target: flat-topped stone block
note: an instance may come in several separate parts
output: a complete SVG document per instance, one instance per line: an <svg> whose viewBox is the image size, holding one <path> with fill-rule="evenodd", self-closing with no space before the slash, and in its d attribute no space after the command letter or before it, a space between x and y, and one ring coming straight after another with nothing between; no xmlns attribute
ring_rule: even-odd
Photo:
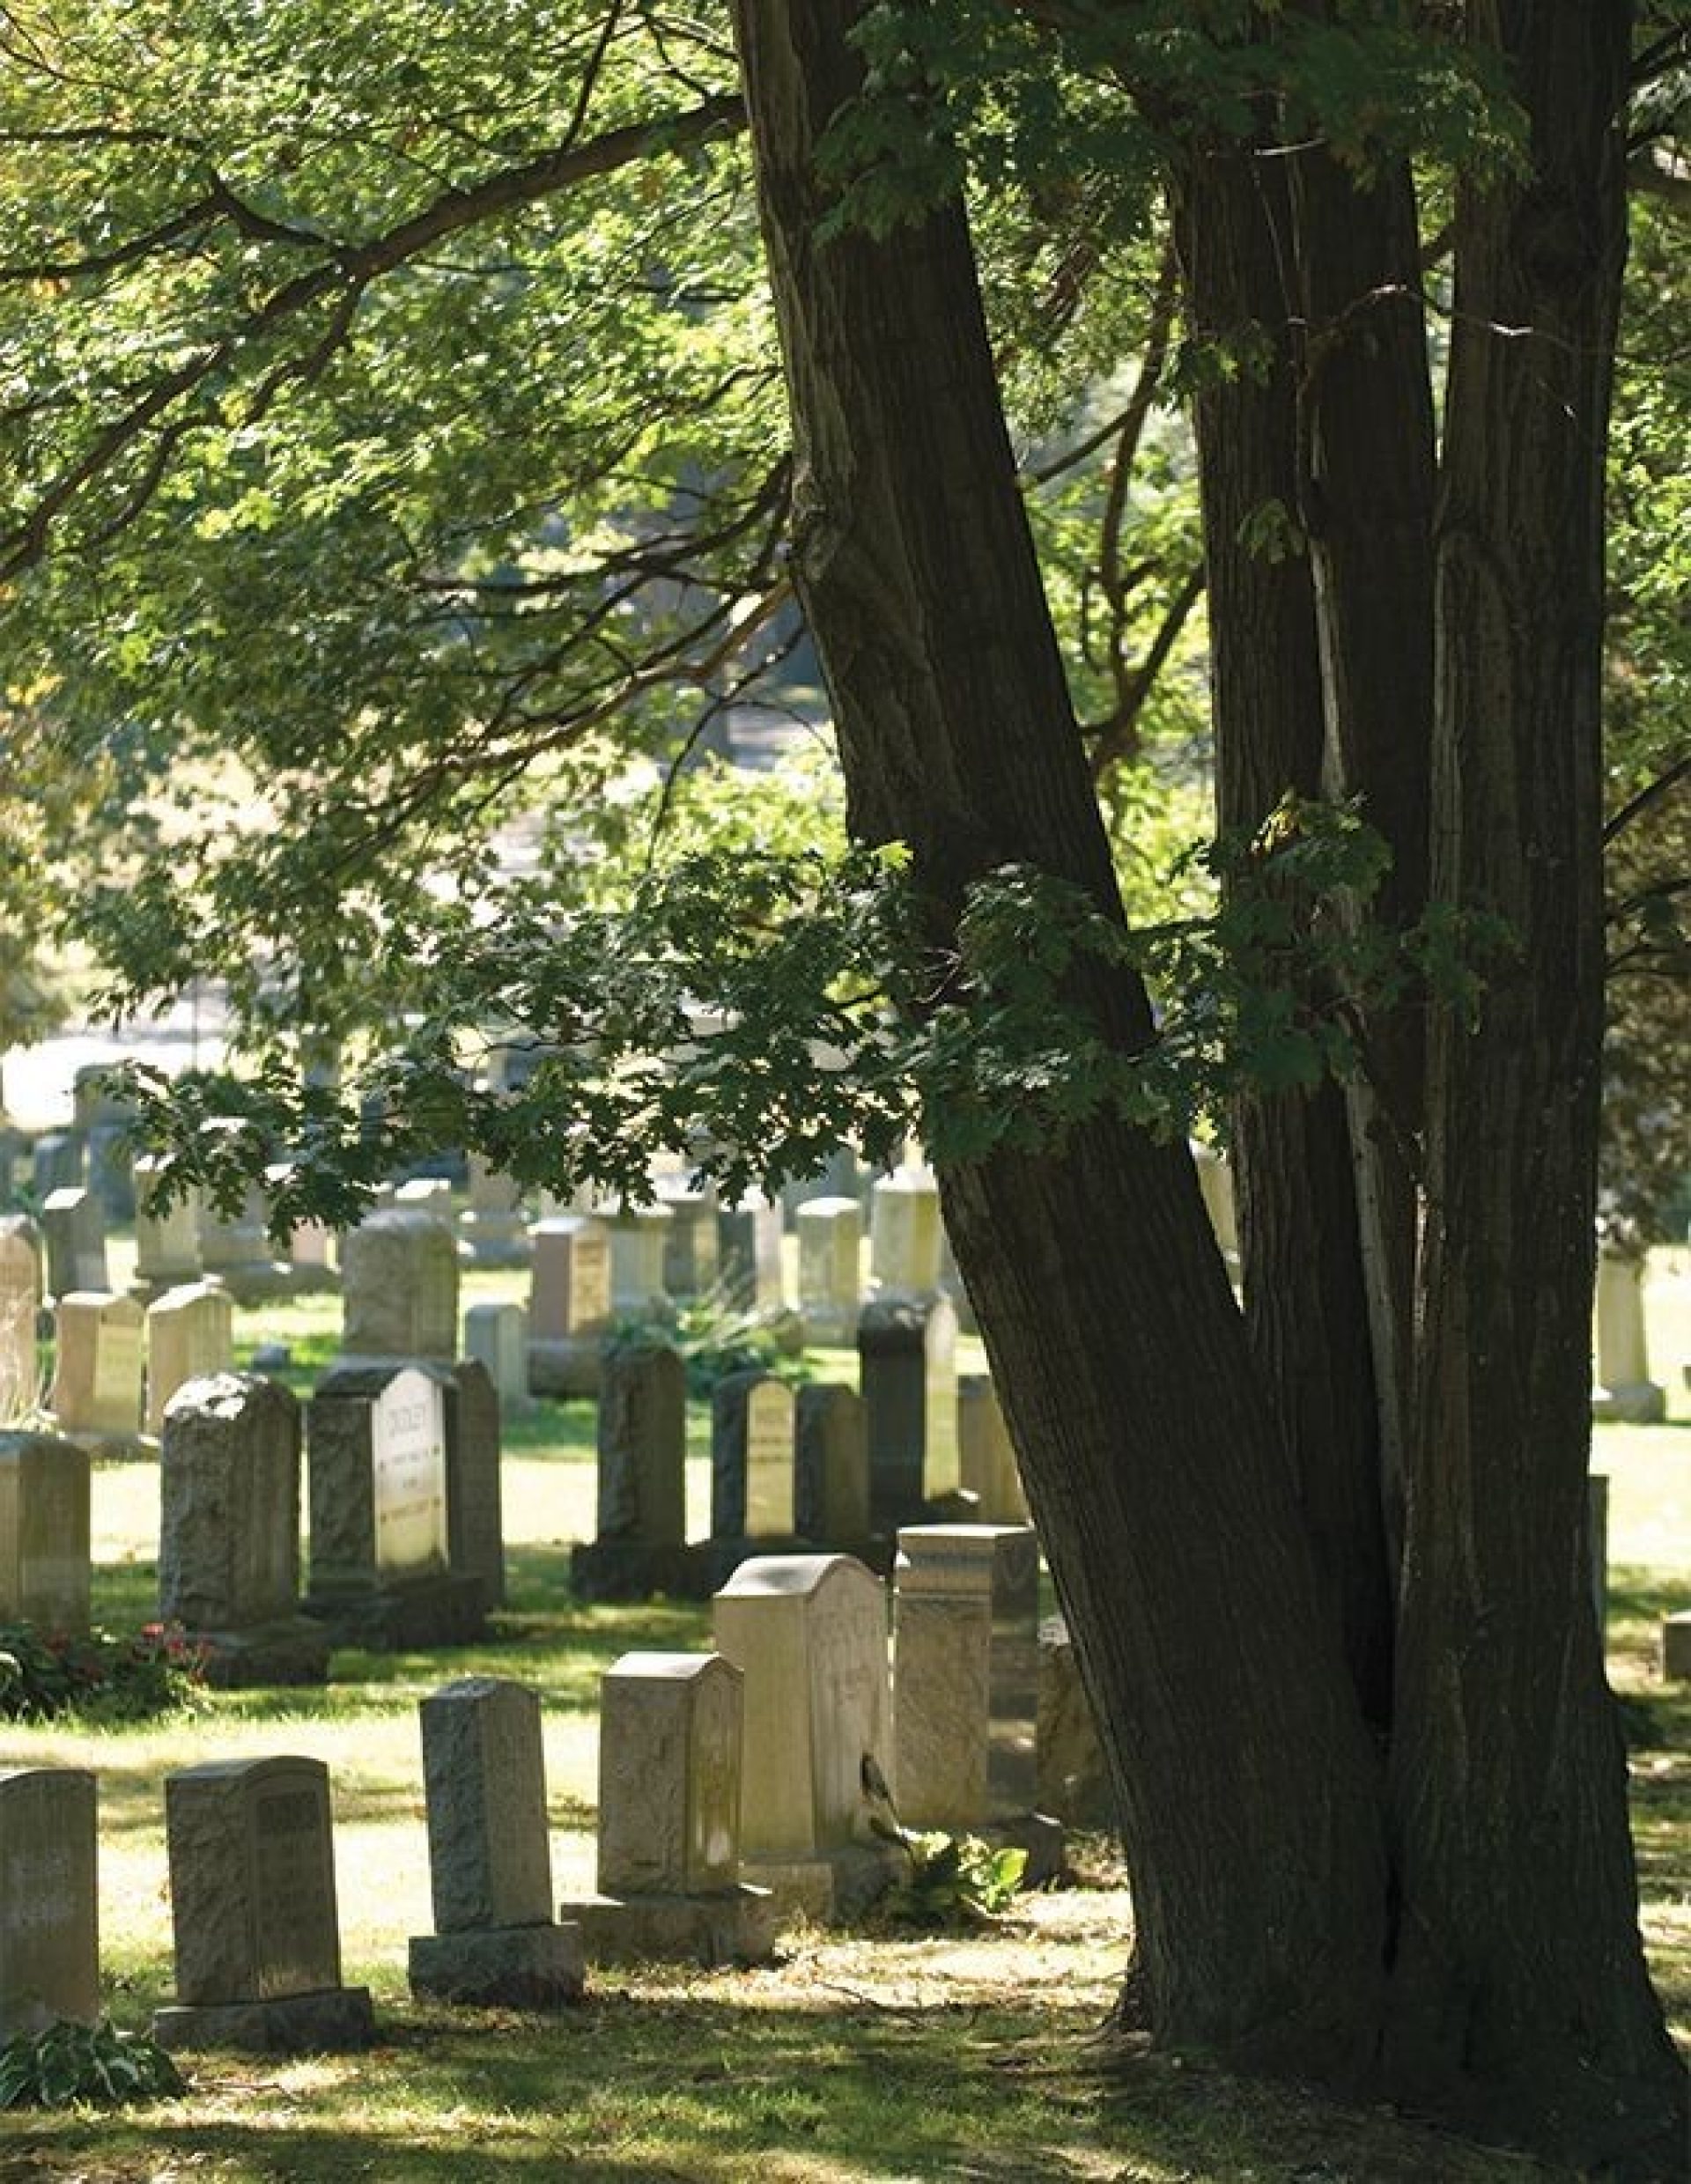
<svg viewBox="0 0 1691 2184"><path fill-rule="evenodd" d="M37 1767L0 1771L0 2041L38 2033L59 2018L92 2024L100 2015L98 1944L96 1781L85 1770Z"/></svg>
<svg viewBox="0 0 1691 2184"><path fill-rule="evenodd" d="M0 1619L27 1622L44 1633L83 1634L89 1627L91 1581L90 1513L90 1462L88 1448L49 1433L0 1433Z"/></svg>

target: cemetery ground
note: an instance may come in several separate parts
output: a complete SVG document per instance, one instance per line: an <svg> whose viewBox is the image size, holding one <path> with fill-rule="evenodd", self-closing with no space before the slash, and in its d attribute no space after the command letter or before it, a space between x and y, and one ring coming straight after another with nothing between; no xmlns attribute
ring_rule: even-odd
<svg viewBox="0 0 1691 2184"><path fill-rule="evenodd" d="M417 1655L338 1652L328 1689L206 1694L195 1713L131 1728L4 1726L0 1763L89 1767L99 1773L102 1974L111 2017L143 2028L172 1980L161 1784L167 1773L208 1758L306 1752L330 1767L345 1977L373 1990L379 2044L367 2053L290 2061L188 2056L188 2095L127 2112L17 2113L0 2128L0 2181L247 2184L261 2180L1118 2180L1119 2184L1295 2184L1575 2178L1576 2173L1466 2144L1385 2111L1349 2111L1110 2043L1101 2034L1131 1944L1129 1899L1108 1839L1079 1840L1082 1885L1023 1897L1004 1919L940 1937L789 1929L776 1964L757 1971L593 1967L583 2002L550 2016L414 2003L405 1986L406 1942L432 1927L416 1702L452 1677L489 1673L532 1684L543 1702L556 1895L592 1888L599 1674L624 1649L707 1647L707 1605L578 1605L568 1590L569 1543L594 1531L593 1418L589 1405L547 1403L506 1428L504 1488L510 1599L484 1644ZM1678 1369L1691 1354L1691 1270L1677 1265L1661 1360L1672 1366L1668 1425L1599 1428L1596 1460L1611 1475L1609 1663L1627 1723L1646 1940L1677 2037L1691 2040L1691 1685L1663 1686L1655 1664L1659 1615L1691 1603L1691 1401ZM95 1620L130 1629L155 1613L156 1467L107 1462L93 1480ZM259 1339L289 1342L301 1391L334 1354L340 1304L329 1296L238 1314L238 1356ZM692 1406L689 1493L697 1531L709 1504L706 1416ZM465 1301L512 1294L510 1276L468 1277ZM844 1351L812 1354L823 1374L852 1374Z"/></svg>

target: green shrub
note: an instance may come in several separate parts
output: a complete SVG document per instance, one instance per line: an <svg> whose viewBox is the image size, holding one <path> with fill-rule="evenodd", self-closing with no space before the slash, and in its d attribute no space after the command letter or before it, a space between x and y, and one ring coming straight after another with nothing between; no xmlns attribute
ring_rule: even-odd
<svg viewBox="0 0 1691 2184"><path fill-rule="evenodd" d="M122 2105L180 2095L187 2086L170 2055L148 2036L121 2032L105 2019L92 2025L61 2019L35 2035L19 2034L0 2047L0 2109L35 2107L61 2109L80 2104Z"/></svg>
<svg viewBox="0 0 1691 2184"><path fill-rule="evenodd" d="M719 1381L733 1372L755 1369L794 1381L807 1377L805 1369L791 1355L793 1314L748 1310L733 1302L719 1287L691 1301L617 1322L610 1339L616 1347L633 1347L661 1341L676 1348L683 1358L689 1396L708 1401Z"/></svg>
<svg viewBox="0 0 1691 2184"><path fill-rule="evenodd" d="M0 1625L0 1718L41 1720L69 1714L93 1721L137 1723L196 1705L204 1686L204 1649L174 1624L151 1623L129 1636L93 1629L86 1636L41 1633L28 1624Z"/></svg>
<svg viewBox="0 0 1691 2184"><path fill-rule="evenodd" d="M881 1898L877 1908L885 1923L935 1931L970 1924L1003 1913L1014 1900L1027 1863L1027 1851L1015 1846L996 1848L976 1836L900 1830L894 1838L908 1856L911 1870Z"/></svg>

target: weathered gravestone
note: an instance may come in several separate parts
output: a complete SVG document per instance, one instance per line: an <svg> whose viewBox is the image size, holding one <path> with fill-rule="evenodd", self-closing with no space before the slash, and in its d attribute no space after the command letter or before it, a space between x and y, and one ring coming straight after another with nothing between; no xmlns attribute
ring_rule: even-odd
<svg viewBox="0 0 1691 2184"><path fill-rule="evenodd" d="M40 1240L33 1224L23 1216L0 1216L0 1425L19 1420L36 1409L43 1394L38 1348L38 1331L42 1295L42 1269Z"/></svg>
<svg viewBox="0 0 1691 2184"><path fill-rule="evenodd" d="M638 1599L658 1590L685 1592L690 1580L685 1539L685 1371L681 1355L672 1346L639 1344L609 1349L604 1360L598 1416L597 1537L575 1547L572 1559L572 1587L584 1599Z"/></svg>
<svg viewBox="0 0 1691 2184"><path fill-rule="evenodd" d="M673 1215L667 1204L624 1207L604 1216L610 1229L612 1313L616 1318L647 1319L668 1308L664 1273L667 1236Z"/></svg>
<svg viewBox="0 0 1691 2184"><path fill-rule="evenodd" d="M602 1357L612 1327L612 1233L604 1221L587 1216L566 1216L540 1221L534 1229L528 1338L528 1384L536 1395L593 1395L599 1391Z"/></svg>
<svg viewBox="0 0 1691 2184"><path fill-rule="evenodd" d="M521 1203L523 1187L513 1177L493 1168L484 1156L472 1151L468 1157L469 1206L458 1220L459 1235L474 1265L506 1269L528 1265L531 1254L528 1224Z"/></svg>
<svg viewBox="0 0 1691 2184"><path fill-rule="evenodd" d="M794 1218L799 1249L799 1309L809 1341L835 1346L852 1341L860 1305L862 1215L856 1198L836 1197L811 1199L797 1206Z"/></svg>
<svg viewBox="0 0 1691 2184"><path fill-rule="evenodd" d="M540 1701L533 1690L514 1682L477 1677L448 1684L421 1702L420 1715L435 1933L410 1940L408 1974L413 1993L467 2003L541 2009L572 2001L581 1993L583 1952L579 1928L554 1923Z"/></svg>
<svg viewBox="0 0 1691 2184"><path fill-rule="evenodd" d="M55 1300L79 1292L105 1292L108 1285L104 1214L92 1192L78 1187L55 1190L42 1200L41 1227L45 1248L47 1286Z"/></svg>
<svg viewBox="0 0 1691 2184"><path fill-rule="evenodd" d="M1595 1302L1597 1384L1592 1396L1592 1416L1602 1422L1659 1423L1665 1418L1665 1391L1650 1378L1643 1293L1644 1265L1642 1258L1605 1246L1599 1252Z"/></svg>
<svg viewBox="0 0 1691 2184"><path fill-rule="evenodd" d="M261 2053L347 2049L369 2046L375 2032L368 1989L343 1986L328 1772L314 1758L276 1757L204 1764L170 1776L166 1781L166 1819L175 1956L176 2002L154 2015L153 2035L166 2048L229 2048Z"/></svg>
<svg viewBox="0 0 1691 2184"><path fill-rule="evenodd" d="M119 1450L137 1448L141 1430L144 1371L144 1307L135 1298L92 1291L62 1297L55 1307L55 1369L48 1402L60 1431L114 1442Z"/></svg>
<svg viewBox="0 0 1691 2184"><path fill-rule="evenodd" d="M0 1771L0 2042L35 2035L60 2019L92 2024L100 2017L98 1936L96 1780L89 1771L42 1767Z"/></svg>
<svg viewBox="0 0 1691 2184"><path fill-rule="evenodd" d="M713 1188L695 1191L671 1184L664 1189L661 1203L671 1216L665 1236L662 1287L670 1298L684 1303L705 1296L716 1287L719 1271L717 1199Z"/></svg>
<svg viewBox="0 0 1691 2184"><path fill-rule="evenodd" d="M589 1961L660 1958L695 1959L708 1965L767 1960L773 1950L776 1907L771 1893L739 1879L742 1681L739 1670L716 1655L633 1653L622 1656L601 1680L597 1896L563 1904L560 1915L580 1925Z"/></svg>
<svg viewBox="0 0 1691 2184"><path fill-rule="evenodd" d="M809 1542L856 1549L870 1533L868 1456L862 1399L856 1390L838 1383L816 1383L801 1386L797 1393L795 1432L795 1526L800 1537Z"/></svg>
<svg viewBox="0 0 1691 2184"><path fill-rule="evenodd" d="M510 1418L532 1413L535 1407L528 1383L528 1315L525 1307L513 1300L477 1302L466 1308L462 1322L462 1350L465 1357L480 1362L487 1371L499 1401L502 1417Z"/></svg>
<svg viewBox="0 0 1691 2184"><path fill-rule="evenodd" d="M255 1184L247 1188L239 1211L231 1215L203 1199L199 1208L199 1243L203 1275L225 1287L238 1303L249 1306L290 1292L292 1285L291 1267L277 1254L268 1232L268 1200L262 1186Z"/></svg>
<svg viewBox="0 0 1691 2184"><path fill-rule="evenodd" d="M159 1434L166 1408L176 1391L189 1381L233 1369L233 1302L226 1290L209 1283L195 1283L166 1291L146 1308L144 1327L146 1354L145 1428L151 1435Z"/></svg>
<svg viewBox="0 0 1691 2184"><path fill-rule="evenodd" d="M445 1407L448 1563L454 1574L479 1581L485 1606L503 1605L506 1597L502 1484L502 1428L500 1398L485 1367L475 1359L464 1359L447 1369L429 1368L442 1387Z"/></svg>
<svg viewBox="0 0 1691 2184"><path fill-rule="evenodd" d="M107 1065L93 1064L78 1070L73 1081L73 1107L76 1127L86 1145L87 1182L98 1198L107 1218L115 1222L129 1222L136 1213L133 1147L129 1131L137 1114L133 1103L105 1081Z"/></svg>
<svg viewBox="0 0 1691 2184"><path fill-rule="evenodd" d="M42 1633L83 1634L89 1627L91 1571L90 1523L90 1459L87 1447L42 1432L0 1432L0 1620L28 1623Z"/></svg>
<svg viewBox="0 0 1691 2184"><path fill-rule="evenodd" d="M407 1359L450 1361L454 1355L458 1328L459 1265L453 1228L432 1212L395 1209L376 1213L343 1236L341 1248L343 1321L342 1352L344 1364Z"/></svg>
<svg viewBox="0 0 1691 2184"><path fill-rule="evenodd" d="M1114 1828L1117 1824L1115 1804L1105 1757L1065 1620L1060 1615L1045 1619L1038 1627L1038 1676L1036 1740L1036 1799L1037 1809L1068 1825L1086 1828Z"/></svg>
<svg viewBox="0 0 1691 2184"><path fill-rule="evenodd" d="M960 1488L957 1435L957 1387L955 1361L956 1317L949 1301L936 1295L928 1299L893 1298L866 1305L859 1321L857 1340L868 1448L871 1527L886 1533L922 1519Z"/></svg>
<svg viewBox="0 0 1691 2184"><path fill-rule="evenodd" d="M990 1375L966 1375L957 1380L958 1467L962 1489L975 1495L981 1521L1000 1524L1026 1523L1028 1509L1012 1442Z"/></svg>
<svg viewBox="0 0 1691 2184"><path fill-rule="evenodd" d="M728 1301L740 1310L779 1312L786 1303L783 1258L783 1221L781 1208L757 1192L750 1192L732 1208L720 1207L717 1215L717 1249L720 1286Z"/></svg>
<svg viewBox="0 0 1691 2184"><path fill-rule="evenodd" d="M300 1613L300 1413L298 1400L287 1388L254 1375L225 1372L191 1380L176 1391L161 1420L159 1605L164 1619L180 1622L202 1645L207 1682L224 1687L323 1683L327 1679L329 1644L323 1625Z"/></svg>
<svg viewBox="0 0 1691 2184"><path fill-rule="evenodd" d="M1030 1527L937 1524L900 1529L895 1571L894 1646L895 1781L901 1817L908 1826L978 1830L1026 1818L1035 1806L1037 1679L1037 1546Z"/></svg>
<svg viewBox="0 0 1691 2184"><path fill-rule="evenodd" d="M307 1414L311 1557L306 1612L324 1621L337 1642L407 1647L467 1642L482 1633L486 1594L481 1579L453 1572L449 1560L446 1399L439 1381L417 1367L342 1367L325 1377L313 1395Z"/></svg>
<svg viewBox="0 0 1691 2184"><path fill-rule="evenodd" d="M80 1189L85 1183L85 1146L80 1133L55 1131L44 1133L35 1140L32 1151L31 1178L33 1195L39 1203L57 1191Z"/></svg>
<svg viewBox="0 0 1691 2184"><path fill-rule="evenodd" d="M151 1294L200 1281L203 1272L200 1239L202 1203L198 1192L190 1190L167 1201L162 1177L166 1163L160 1158L143 1155L135 1162L136 1206L135 1225L137 1285Z"/></svg>
<svg viewBox="0 0 1691 2184"><path fill-rule="evenodd" d="M863 1564L846 1555L757 1556L742 1563L713 1601L713 1643L743 1675L742 1844L745 1877L814 1917L853 1916L879 1894L899 1869L900 1854L875 1834L873 1819L888 1820L869 1784L891 1779L893 1766L885 1587Z"/></svg>
<svg viewBox="0 0 1691 2184"><path fill-rule="evenodd" d="M793 1539L795 1536L795 1398L792 1387L758 1369L725 1374L713 1391L712 1460L713 1464L712 1535L716 1539Z"/></svg>
<svg viewBox="0 0 1691 2184"><path fill-rule="evenodd" d="M920 1169L903 1169L875 1183L871 1195L870 1246L871 1280L876 1294L884 1296L927 1296L938 1289L940 1279L942 1236L937 1184L930 1173Z"/></svg>

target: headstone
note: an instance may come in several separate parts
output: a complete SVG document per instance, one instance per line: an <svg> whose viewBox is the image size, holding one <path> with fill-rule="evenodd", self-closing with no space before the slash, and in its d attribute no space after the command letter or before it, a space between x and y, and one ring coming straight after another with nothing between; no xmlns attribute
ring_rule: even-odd
<svg viewBox="0 0 1691 2184"><path fill-rule="evenodd" d="M233 1369L233 1302L225 1290L210 1284L199 1283L166 1290L146 1309L144 1324L146 1352L146 1432L157 1435L161 1430L165 1408L173 1396L186 1382Z"/></svg>
<svg viewBox="0 0 1691 2184"><path fill-rule="evenodd" d="M0 1621L29 1623L40 1632L80 1634L89 1627L91 1563L90 1525L90 1458L87 1448L42 1432L0 1432Z"/></svg>
<svg viewBox="0 0 1691 2184"><path fill-rule="evenodd" d="M136 1298L97 1293L74 1293L59 1299L55 1310L55 1369L49 1400L61 1432L133 1442L140 1434L144 1368L144 1309Z"/></svg>
<svg viewBox="0 0 1691 2184"><path fill-rule="evenodd" d="M961 1376L957 1383L957 1428L960 1484L976 1496L981 1521L1000 1524L1020 1524L1028 1521L1028 1509L1013 1447L994 1386L989 1375Z"/></svg>
<svg viewBox="0 0 1691 2184"><path fill-rule="evenodd" d="M1592 1416L1604 1422L1661 1423L1665 1416L1665 1391L1650 1377L1643 1293L1644 1263L1642 1258L1605 1246L1599 1252L1595 1302L1597 1387L1593 1390Z"/></svg>
<svg viewBox="0 0 1691 2184"><path fill-rule="evenodd" d="M343 1987L328 1769L314 1758L276 1757L209 1763L166 1777L166 1813L178 2002L155 2014L153 2034L166 2048L226 2047L266 2053L368 2046L374 2030L368 1991Z"/></svg>
<svg viewBox="0 0 1691 2184"><path fill-rule="evenodd" d="M856 1390L838 1383L816 1383L801 1386L797 1394L795 1442L795 1528L801 1538L842 1546L867 1540L870 1533L868 1455L862 1402Z"/></svg>
<svg viewBox="0 0 1691 2184"><path fill-rule="evenodd" d="M299 1612L301 1410L289 1389L255 1375L226 1371L188 1381L174 1393L161 1420L159 1605L163 1619L181 1623L200 1644L207 1682L221 1687L324 1683L330 1649L323 1626Z"/></svg>
<svg viewBox="0 0 1691 2184"><path fill-rule="evenodd" d="M445 1399L448 1562L454 1574L478 1581L487 1607L503 1605L506 1596L505 1554L503 1522L501 1408L498 1393L484 1366L476 1360L462 1360L440 1375Z"/></svg>
<svg viewBox="0 0 1691 2184"><path fill-rule="evenodd" d="M903 1528L898 1534L894 1621L895 1781L901 1817L908 1826L971 1829L1030 1812L1034 1806L1038 1560L1035 1535L1028 1527L941 1524Z"/></svg>
<svg viewBox="0 0 1691 2184"><path fill-rule="evenodd" d="M465 1357L479 1362L486 1369L499 1400L502 1416L510 1418L532 1413L535 1406L528 1389L528 1312L523 1305L513 1300L481 1302L467 1307L463 1315L462 1347Z"/></svg>
<svg viewBox="0 0 1691 2184"><path fill-rule="evenodd" d="M48 1289L55 1300L79 1291L104 1291L107 1287L105 1224L99 1201L90 1191L80 1187L55 1190L42 1201L41 1227L45 1246Z"/></svg>
<svg viewBox="0 0 1691 2184"><path fill-rule="evenodd" d="M598 1817L598 1895L562 1907L564 1917L580 1922L589 1959L640 1956L691 1958L708 1963L765 1961L774 1948L774 1905L770 1893L739 1880L742 1682L740 1671L715 1654L631 1653L617 1660L602 1679Z"/></svg>
<svg viewBox="0 0 1691 2184"><path fill-rule="evenodd" d="M890 1531L922 1518L930 1505L959 1488L955 1316L948 1300L936 1296L925 1300L897 1298L867 1305L858 1323L858 1344L869 1457L871 1523L875 1531Z"/></svg>
<svg viewBox="0 0 1691 2184"><path fill-rule="evenodd" d="M341 1253L343 1306L343 1355L345 1361L408 1359L452 1361L458 1332L459 1264L452 1226L432 1212L395 1209L372 1215L343 1236Z"/></svg>
<svg viewBox="0 0 1691 2184"><path fill-rule="evenodd" d="M0 1426L23 1421L41 1406L43 1390L38 1345L38 1330L42 1294L42 1270L40 1243L33 1224L23 1216L0 1216Z"/></svg>
<svg viewBox="0 0 1691 2184"><path fill-rule="evenodd" d="M231 1216L203 1199L199 1207L199 1239L203 1273L225 1287L238 1303L249 1306L290 1292L292 1272L273 1246L267 1226L268 1201L262 1187L255 1184L247 1188L239 1211Z"/></svg>
<svg viewBox="0 0 1691 2184"><path fill-rule="evenodd" d="M1077 1828L1111 1828L1118 1823L1107 1764L1065 1620L1052 1615L1038 1625L1038 1675L1036 1742L1036 1797L1038 1810Z"/></svg>
<svg viewBox="0 0 1691 2184"><path fill-rule="evenodd" d="M166 1204L162 1181L164 1160L144 1156L135 1162L136 1206L136 1270L137 1283L153 1291L198 1282L203 1271L200 1241L202 1206L198 1192L191 1190Z"/></svg>
<svg viewBox="0 0 1691 2184"><path fill-rule="evenodd" d="M799 1305L809 1339L819 1344L838 1345L852 1341L860 1310L861 1285L861 1211L856 1198L836 1197L813 1199L799 1206L794 1217L799 1248Z"/></svg>
<svg viewBox="0 0 1691 2184"><path fill-rule="evenodd" d="M37 2034L61 2019L92 2025L101 2015L99 1974L96 1786L94 1774L78 1769L37 1767L0 1771L0 2043Z"/></svg>
<svg viewBox="0 0 1691 2184"><path fill-rule="evenodd" d="M87 1181L108 1221L118 1223L132 1222L136 1210L133 1146L129 1125L134 1111L122 1103L107 1102L106 1113L119 1118L97 1121L87 1128Z"/></svg>
<svg viewBox="0 0 1691 2184"><path fill-rule="evenodd" d="M757 1369L725 1374L713 1390L712 1444L713 1477L712 1532L717 1538L792 1538L795 1537L795 1398L790 1385Z"/></svg>
<svg viewBox="0 0 1691 2184"><path fill-rule="evenodd" d="M316 1220L298 1222L288 1235L288 1263L295 1292L333 1290L340 1288L340 1277L334 1263L335 1231L326 1223Z"/></svg>
<svg viewBox="0 0 1691 2184"><path fill-rule="evenodd" d="M872 1188L870 1242L871 1279L877 1295L927 1297L939 1288L942 1236L937 1184L929 1172L918 1169L904 1169L877 1181Z"/></svg>
<svg viewBox="0 0 1691 2184"><path fill-rule="evenodd" d="M307 1409L311 1558L306 1612L325 1621L337 1642L380 1646L421 1646L469 1642L483 1630L486 1602L482 1581L454 1573L449 1561L445 1391L438 1380L417 1367L341 1367L321 1382Z"/></svg>
<svg viewBox="0 0 1691 2184"><path fill-rule="evenodd" d="M532 1268L527 1384L535 1394L590 1396L598 1391L602 1354L612 1327L612 1249L610 1230L602 1220L585 1216L568 1216L539 1221L532 1232Z"/></svg>
<svg viewBox="0 0 1691 2184"><path fill-rule="evenodd" d="M605 1354L598 1412L597 1536L572 1551L572 1587L581 1599L639 1599L657 1591L684 1593L693 1588L686 1538L685 1458L685 1369L679 1353L669 1344L614 1346Z"/></svg>
<svg viewBox="0 0 1691 2184"><path fill-rule="evenodd" d="M676 1302L690 1302L707 1295L715 1287L718 1273L717 1202L714 1190L692 1191L673 1187L666 1190L661 1202L670 1214L664 1246L663 1288Z"/></svg>
<svg viewBox="0 0 1691 2184"><path fill-rule="evenodd" d="M781 1209L757 1192L750 1192L733 1208L720 1208L717 1214L717 1244L720 1283L728 1301L742 1310L779 1313L786 1304L783 1257L783 1225Z"/></svg>
<svg viewBox="0 0 1691 2184"><path fill-rule="evenodd" d="M673 1216L667 1204L641 1206L624 1206L609 1217L611 1248L611 1311L614 1318L648 1319L668 1308L664 1273L668 1230Z"/></svg>
<svg viewBox="0 0 1691 2184"><path fill-rule="evenodd" d="M873 1832L875 1803L867 1783L893 1776L886 1588L862 1563L845 1555L760 1556L742 1563L713 1602L713 1642L743 1674L742 1845L749 1879L772 1888L779 1898L817 1917L853 1915L882 1891L897 1857Z"/></svg>
<svg viewBox="0 0 1691 2184"><path fill-rule="evenodd" d="M411 1939L408 1968L413 1993L485 2006L546 2007L576 1999L582 1990L582 1945L579 1928L554 1924L540 1701L535 1692L516 1682L475 1677L448 1684L421 1702L420 1715L435 1934Z"/></svg>
<svg viewBox="0 0 1691 2184"><path fill-rule="evenodd" d="M790 1223L801 1205L820 1199L848 1199L861 1206L866 1194L867 1180L854 1149L850 1145L838 1145L814 1172L783 1184L780 1195L784 1215Z"/></svg>
<svg viewBox="0 0 1691 2184"><path fill-rule="evenodd" d="M1660 1627L1660 1670L1664 1681L1691 1681L1691 1611L1679 1611L1663 1617Z"/></svg>
<svg viewBox="0 0 1691 2184"><path fill-rule="evenodd" d="M471 1151L468 1157L469 1206L458 1219L459 1236L472 1264L482 1267L502 1268L526 1265L531 1255L528 1226L521 1204L522 1187L515 1179L492 1167L484 1155Z"/></svg>

